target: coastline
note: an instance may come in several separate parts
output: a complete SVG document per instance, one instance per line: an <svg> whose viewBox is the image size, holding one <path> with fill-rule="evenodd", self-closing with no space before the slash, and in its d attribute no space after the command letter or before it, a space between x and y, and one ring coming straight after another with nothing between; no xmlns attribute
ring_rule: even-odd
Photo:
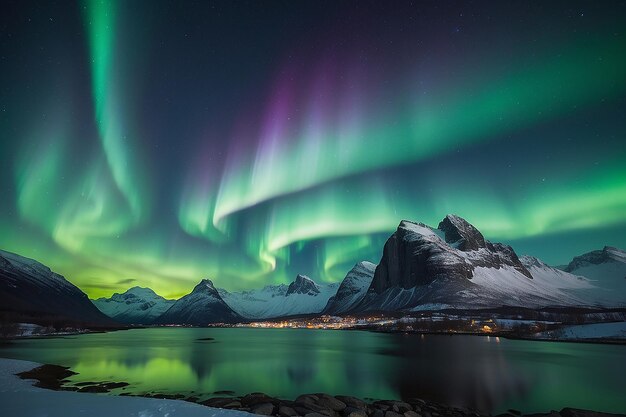
<svg viewBox="0 0 626 417"><path fill-rule="evenodd" d="M243 417L250 416L250 414L237 411L212 408L188 402L163 399L119 396L107 396L65 391L57 391L38 387L33 385L35 381L27 379L21 379L14 374L31 370L43 364L28 361L0 358L0 410L4 416L19 417L46 416L51 417L83 417L87 415L94 417L138 417Z"/></svg>
<svg viewBox="0 0 626 417"><path fill-rule="evenodd" d="M222 323L210 324L205 327L227 328L232 327L337 330L358 330L395 334L410 334L469 335L499 337L514 340L553 341L585 343L616 344L626 344L626 308L599 309L579 308L546 308L537 310L520 307L503 307L498 308L466 310L460 309L453 309L430 311L389 312L379 311L368 314L336 316L324 314L310 314L253 320L232 324Z"/></svg>
<svg viewBox="0 0 626 417"><path fill-rule="evenodd" d="M495 331L490 333L466 331L432 331L391 329L379 328L371 326L361 326L363 327L329 328L316 327L303 329L321 331L364 331L376 333L393 334L431 335L448 336L460 335L465 336L491 337L512 340L517 340L543 342L578 343L589 344L622 345L626 345L626 338L612 337L583 338L547 337L536 337L508 332ZM143 325L139 326L133 326L102 329L82 329L77 331L42 334L14 335L6 337L0 338L0 345L10 343L15 340L64 338L66 337L122 331L145 329L164 328L169 328L173 326L148 325ZM212 325L210 326L175 326L178 327L201 328L234 328L265 329L265 327L260 327L248 325L237 326L227 325ZM613 324L622 323L626 329L626 322L608 322L588 324L582 326L590 326L600 324ZM292 327L298 330L301 327ZM293 329L290 327L285 327L285 329Z"/></svg>
<svg viewBox="0 0 626 417"><path fill-rule="evenodd" d="M549 337L538 337L526 334L519 334L508 331L493 331L488 333L473 331L447 331L411 330L370 326L359 326L339 328L327 327L265 327L246 324L230 325L220 324L205 326L175 326L179 327L202 328L218 328L222 329L233 328L257 329L261 330L269 328L290 330L288 329L302 329L320 331L360 331L389 334L410 334L414 335L465 336L491 337L512 340L547 342L580 343L591 344L622 345L626 345L626 337L591 337L579 338L555 336ZM611 325L618 324L626 330L626 321L620 321L616 322L610 322L583 324L579 326ZM148 326L139 327L142 328L150 328L173 327L171 326Z"/></svg>
<svg viewBox="0 0 626 417"><path fill-rule="evenodd" d="M152 393L148 394L110 393L115 389L125 387L128 383L106 381L67 385L65 379L75 373L67 367L19 360L0 358L0 402L12 416L25 416L37 414L37 410L45 409L46 415L53 417L84 415L84 407L88 407L92 416L116 415L189 416L234 417L256 415L287 417L454 417L478 417L491 415L467 408L453 407L417 399L397 400L372 400L321 393L301 395L294 400L274 398L263 393L253 393L242 396L231 396L213 397L200 402L197 397L180 394L168 394ZM498 416L518 417L522 415L538 417L612 417L625 415L566 408L559 411L548 411L544 413L523 414L515 409ZM94 393L108 393L112 395L94 395ZM67 409L70 400L72 407Z"/></svg>
<svg viewBox="0 0 626 417"><path fill-rule="evenodd" d="M469 336L487 337L500 338L510 340L515 340L539 342L566 343L594 344L607 345L626 345L626 339L610 338L580 338L576 339L572 338L536 338L518 335L513 335L509 333L500 333L496 332L488 334L472 332L408 332L396 331L374 330L370 330L368 331L390 334L414 334L429 335L452 336L458 335ZM358 331L362 329L354 329Z"/></svg>

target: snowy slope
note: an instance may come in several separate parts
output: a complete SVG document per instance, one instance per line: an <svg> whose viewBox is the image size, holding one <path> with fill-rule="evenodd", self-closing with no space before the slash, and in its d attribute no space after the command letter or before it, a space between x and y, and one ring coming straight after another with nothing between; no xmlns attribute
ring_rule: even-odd
<svg viewBox="0 0 626 417"><path fill-rule="evenodd" d="M610 323L598 323L581 325L567 326L555 330L538 333L535 336L539 338L556 339L572 339L576 340L587 339L601 339L605 338L616 339L626 339L626 322L612 322Z"/></svg>
<svg viewBox="0 0 626 417"><path fill-rule="evenodd" d="M477 298L481 297L485 300L480 302L486 305L509 305L529 307L564 306L581 306L585 305L592 306L594 302L582 299L574 290L582 288L593 288L586 279L579 281L575 276L571 280L561 277L558 270L552 275L549 270L537 270L533 267L531 271L533 279L529 279L510 267L505 267L498 269L479 267L474 270L474 276L470 282L477 287L470 290Z"/></svg>
<svg viewBox="0 0 626 417"><path fill-rule="evenodd" d="M86 294L59 274L53 272L46 266L34 260L9 252L0 250L0 310L25 315L32 315L42 318L62 318L77 322L99 324L114 324L112 320L100 312L89 300Z"/></svg>
<svg viewBox="0 0 626 417"><path fill-rule="evenodd" d="M336 293L339 284L318 284L306 276L298 275L290 285L267 286L262 289L239 292L231 292L220 290L220 294L226 303L236 312L242 316L251 319L261 319L283 317L295 315L318 313L322 311L328 302L329 298Z"/></svg>
<svg viewBox="0 0 626 417"><path fill-rule="evenodd" d="M241 321L242 317L232 310L223 300L211 281L207 279L203 279L191 292L178 300L163 314L155 322L159 324L179 324L196 325L200 326L213 323L231 323Z"/></svg>
<svg viewBox="0 0 626 417"><path fill-rule="evenodd" d="M530 271L535 281L543 286L565 289L579 289L592 288L593 284L589 280L584 277L563 271L548 265L536 257L525 255L520 257L520 260L525 267Z"/></svg>
<svg viewBox="0 0 626 417"><path fill-rule="evenodd" d="M376 265L370 262L363 261L356 264L348 273L340 285L335 295L331 297L323 311L324 314L340 314L350 310L363 299L372 281Z"/></svg>
<svg viewBox="0 0 626 417"><path fill-rule="evenodd" d="M120 322L131 324L151 324L174 304L176 300L169 300L157 295L152 289L135 286L122 293L115 293L109 298L100 298L92 301L98 309L108 316Z"/></svg>

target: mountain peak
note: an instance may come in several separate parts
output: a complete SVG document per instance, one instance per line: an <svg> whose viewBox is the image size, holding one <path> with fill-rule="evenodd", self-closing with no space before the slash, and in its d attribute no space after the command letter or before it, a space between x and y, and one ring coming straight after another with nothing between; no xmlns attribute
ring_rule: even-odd
<svg viewBox="0 0 626 417"><path fill-rule="evenodd" d="M427 299L429 303L448 305L451 300L466 302L474 296L486 301L490 296L500 302L503 295L490 287L483 293L477 293L477 288L488 282L501 286L512 281L521 287L531 287L527 280L532 280L533 276L520 261L514 250L508 245L486 241L481 232L461 217L449 213L441 222L436 229L422 223L402 221L399 227L386 241L381 259L374 272L370 287L362 300L354 307L354 311L398 309L412 308L424 304Z"/></svg>
<svg viewBox="0 0 626 417"><path fill-rule="evenodd" d="M533 256L527 255L521 255L523 256L519 256L519 259L522 264L525 268L533 268L531 267L542 268L549 267L549 266L539 259Z"/></svg>
<svg viewBox="0 0 626 417"><path fill-rule="evenodd" d="M375 269L377 265L371 262L367 261L361 261L357 263L356 263L352 269L354 270L357 269L364 269L369 270L373 272Z"/></svg>
<svg viewBox="0 0 626 417"><path fill-rule="evenodd" d="M114 293L110 298L102 297L98 299L99 301L112 300L122 301L123 300L129 300L133 299L140 300L165 299L164 298L155 293L151 288L146 287L134 286L121 293Z"/></svg>
<svg viewBox="0 0 626 417"><path fill-rule="evenodd" d="M454 214L449 214L438 224L438 229L445 233L445 241L452 246L457 248L462 251L468 251L477 250L486 246L486 243L484 237L478 229L464 219Z"/></svg>
<svg viewBox="0 0 626 417"><path fill-rule="evenodd" d="M623 250L619 248L610 246L604 246L603 251L605 253L610 257L615 260L622 262L626 262L626 251Z"/></svg>
<svg viewBox="0 0 626 417"><path fill-rule="evenodd" d="M135 286L126 290L124 294L131 294L142 295L157 296L157 294L152 289L148 287Z"/></svg>
<svg viewBox="0 0 626 417"><path fill-rule="evenodd" d="M120 322L132 324L152 324L156 318L165 312L176 301L172 300L168 300L154 292L151 288L138 286L134 286L121 293L115 293L109 298L103 297L93 301L97 308L106 315Z"/></svg>
<svg viewBox="0 0 626 417"><path fill-rule="evenodd" d="M567 272L572 272L580 268L592 265L598 265L611 262L626 263L626 252L618 248L609 246L605 246L602 250L594 250L575 257L573 259L564 270Z"/></svg>
<svg viewBox="0 0 626 417"><path fill-rule="evenodd" d="M191 293L206 293L211 295L216 296L219 298L219 294L213 283L210 279L205 278L200 281L194 288Z"/></svg>
<svg viewBox="0 0 626 417"><path fill-rule="evenodd" d="M423 236L436 236L435 231L429 226L423 223L419 223L408 220L402 220L399 225L398 229L406 231Z"/></svg>
<svg viewBox="0 0 626 417"><path fill-rule="evenodd" d="M316 295L320 293L320 289L314 281L308 277L304 275L298 274L295 280L289 286L286 293L286 296L296 293L301 294Z"/></svg>
<svg viewBox="0 0 626 417"><path fill-rule="evenodd" d="M337 314L344 313L351 309L361 301L367 292L371 284L373 278L376 265L367 261L362 261L357 263L347 274L341 283L335 295L329 299L327 304L323 311L323 314Z"/></svg>
<svg viewBox="0 0 626 417"><path fill-rule="evenodd" d="M204 325L212 323L227 322L237 322L242 318L228 306L222 298L211 280L207 279L202 279L194 288L192 292L178 299L167 311L157 318L157 323L164 324L181 324Z"/></svg>

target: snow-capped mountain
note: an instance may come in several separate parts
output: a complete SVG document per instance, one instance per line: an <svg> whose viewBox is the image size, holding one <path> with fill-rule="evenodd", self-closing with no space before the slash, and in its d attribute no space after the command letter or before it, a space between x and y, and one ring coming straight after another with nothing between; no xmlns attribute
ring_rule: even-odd
<svg viewBox="0 0 626 417"><path fill-rule="evenodd" d="M159 324L175 324L204 325L214 323L231 323L242 321L242 317L230 308L224 301L214 286L211 280L203 279L194 288L192 292L182 297L178 300L164 313L155 322Z"/></svg>
<svg viewBox="0 0 626 417"><path fill-rule="evenodd" d="M155 293L152 289L137 286L129 289L123 293L115 293L109 298L100 298L92 301L98 309L108 316L120 322L131 324L151 324L174 304L176 300L169 300L162 297Z"/></svg>
<svg viewBox="0 0 626 417"><path fill-rule="evenodd" d="M550 267L533 258L523 258L523 263L509 245L488 242L475 227L460 217L448 214L436 228L404 220L386 243L381 260L375 271L371 285L362 301L349 311L356 312L372 310L410 310L456 308L481 308L507 306L540 307L598 305L597 300L584 299L582 290L594 287L589 281Z"/></svg>
<svg viewBox="0 0 626 417"><path fill-rule="evenodd" d="M0 310L4 313L17 315L26 320L31 316L35 319L60 319L70 321L74 323L101 324L109 325L114 324L113 320L103 314L91 303L86 294L59 274L53 272L46 266L34 260L9 252L0 250Z"/></svg>
<svg viewBox="0 0 626 417"><path fill-rule="evenodd" d="M604 304L621 307L626 306L626 251L613 247L606 246L602 249L592 251L576 257L564 268L564 271L587 278L592 282L597 289L592 295L602 300Z"/></svg>
<svg viewBox="0 0 626 417"><path fill-rule="evenodd" d="M348 273L340 285L335 295L331 297L323 311L324 314L340 314L350 310L363 299L372 282L376 265L367 261L363 261L356 264Z"/></svg>
<svg viewBox="0 0 626 417"><path fill-rule="evenodd" d="M338 287L337 283L319 285L305 275L298 275L293 282L288 285L271 285L258 290L252 290L240 292L229 292L225 290L219 290L223 299L235 312L249 319L261 319L283 317L296 315L320 313L328 302L329 298L335 294Z"/></svg>
<svg viewBox="0 0 626 417"><path fill-rule="evenodd" d="M606 246L601 250L595 250L576 257L569 263L565 269L566 272L574 273L592 279L612 281L615 280L626 281L626 251L613 247Z"/></svg>

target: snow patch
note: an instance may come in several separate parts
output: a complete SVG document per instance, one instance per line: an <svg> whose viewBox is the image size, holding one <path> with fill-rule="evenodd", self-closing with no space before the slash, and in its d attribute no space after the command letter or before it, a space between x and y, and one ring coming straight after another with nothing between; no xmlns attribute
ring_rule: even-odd
<svg viewBox="0 0 626 417"><path fill-rule="evenodd" d="M536 336L542 338L575 339L602 339L606 338L617 339L626 339L626 322L614 322L612 323L601 323L582 325L567 326L556 330L543 332L536 334Z"/></svg>

